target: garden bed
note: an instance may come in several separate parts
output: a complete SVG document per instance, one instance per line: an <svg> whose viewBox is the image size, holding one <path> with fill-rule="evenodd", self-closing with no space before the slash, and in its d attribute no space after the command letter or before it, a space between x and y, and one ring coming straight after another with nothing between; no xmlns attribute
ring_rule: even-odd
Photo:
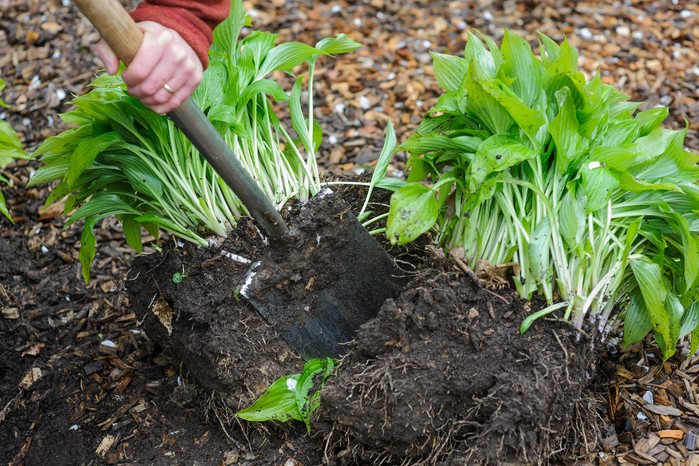
<svg viewBox="0 0 699 466"><path fill-rule="evenodd" d="M696 461L697 405L697 361L680 354L663 364L655 347L647 341L622 351L611 341L606 361L596 368L585 337L577 338L565 324L541 320L524 336L518 334L522 305L507 290L480 291L466 275L436 267L427 251L419 251L419 261L427 261L405 293L382 308L379 318L363 328L336 378L331 380L310 436L301 423L285 426L245 424L225 416L225 410L239 407L220 399L220 386L204 383L206 376L161 345L152 329L144 336L142 318L125 289L133 287L132 255L115 223L108 220L99 224L100 247L90 286L82 286L78 261L79 231L64 228L58 211L40 211L48 192L45 187L24 189L36 162L22 163L8 170L16 187L3 189L17 224L0 223L0 462L19 464L247 464L352 464L359 459L398 463L435 460L439 464L488 457L536 459L567 446L557 461L579 456L601 464ZM346 32L367 47L320 72L317 90L323 109L320 121L332 143L321 148L323 164L336 170L360 170L377 157L386 119L395 118L399 139L414 128L437 88L430 70L428 49L457 52L463 48L462 22L498 36L503 27L568 35L586 60L582 65L588 73L601 66L603 77L650 106L660 103L671 106L670 126L691 125L686 144L697 151L696 49L697 7L682 4L667 9L645 2L614 8L598 1L571 5L499 3L491 7L463 2L398 3L385 1L328 4L270 1L257 3L257 19L288 38L303 39ZM2 47L12 50L0 63L7 86L3 97L11 106L8 118L21 133L29 149L61 128L55 112L67 110L65 93L80 93L96 67L85 47L97 39L72 9L57 2L40 3L11 1L3 5ZM244 379L258 382L246 399L252 399L269 380L299 368L299 360L280 351L264 375L265 362L251 365ZM580 383L568 384L573 362L619 381L585 392L591 377L582 370ZM160 285L183 290L168 279L181 270L181 259L165 264L153 250L141 260L163 266ZM489 351L503 363L514 357L517 374L481 364ZM569 426L560 444L525 435L558 429ZM204 272L189 265L190 275L180 284L199 283ZM199 256L199 264L220 254L178 246ZM535 377L533 384L509 383L521 374ZM597 435L585 437L584 425L598 425ZM174 297L170 305L177 311L182 301ZM454 308L468 318L454 320ZM541 345L542 351L526 349L535 342ZM551 410L555 400L568 403ZM458 411L467 399L470 409ZM194 291L186 297L196 305ZM485 397L495 386L497 396ZM166 292L152 287L152 295Z"/></svg>

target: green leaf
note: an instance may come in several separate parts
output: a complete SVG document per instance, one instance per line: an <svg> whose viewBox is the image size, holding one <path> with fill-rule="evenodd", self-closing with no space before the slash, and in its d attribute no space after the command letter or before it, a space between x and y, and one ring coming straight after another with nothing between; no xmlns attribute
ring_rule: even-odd
<svg viewBox="0 0 699 466"><path fill-rule="evenodd" d="M76 210L66 223L66 227L80 219L85 218L85 219L98 216L104 217L109 215L130 214L140 214L140 212L125 202L117 195L110 193L101 193L92 197L91 199Z"/></svg>
<svg viewBox="0 0 699 466"><path fill-rule="evenodd" d="M541 64L533 54L530 45L522 38L506 29L502 43L501 50L504 61L502 68L507 74L515 79L512 85L512 89L521 99L526 106L533 107L540 104L542 96L545 96L542 85L543 81L543 70Z"/></svg>
<svg viewBox="0 0 699 466"><path fill-rule="evenodd" d="M5 199L1 191L0 192L0 214L2 214L9 220L13 223L15 223L14 222L7 208L5 201Z"/></svg>
<svg viewBox="0 0 699 466"><path fill-rule="evenodd" d="M460 89L468 70L468 62L466 59L452 55L443 54L431 52L435 74L438 83L446 92L456 91Z"/></svg>
<svg viewBox="0 0 699 466"><path fill-rule="evenodd" d="M414 240L434 226L439 212L439 206L433 190L423 185L415 183L408 183L392 195L391 204L387 221L387 230L386 234L392 244L405 244Z"/></svg>
<svg viewBox="0 0 699 466"><path fill-rule="evenodd" d="M305 364L302 373L282 377L275 381L260 398L250 406L237 412L237 416L245 420L259 422L273 420L284 422L292 420L304 421L310 433L310 420L315 410L319 407L321 391L334 369L336 363L330 358L312 359Z"/></svg>
<svg viewBox="0 0 699 466"><path fill-rule="evenodd" d="M140 253L142 249L141 228L141 224L135 220L135 215L122 215L120 218L125 238L128 244L138 253Z"/></svg>
<svg viewBox="0 0 699 466"><path fill-rule="evenodd" d="M531 274L531 279L535 280L535 283L541 283L547 285L550 281L549 275L550 273L550 251L552 239L551 236L551 224L545 216L535 227L529 239L529 262ZM549 292L546 297L547 301L551 301L552 297Z"/></svg>
<svg viewBox="0 0 699 466"><path fill-rule="evenodd" d="M333 372L335 365L333 359L328 358L322 359L313 359L308 361L304 366L303 372L298 379L295 395L296 397L296 404L300 415L306 426L309 433L311 429L310 424L311 417L320 405L321 399L321 393L326 381Z"/></svg>
<svg viewBox="0 0 699 466"><path fill-rule="evenodd" d="M312 60L314 56L321 54L328 54L328 52L315 48L303 43L297 42L287 42L274 47L265 58L264 62L257 73L256 80L264 78L268 74L275 70L284 71L290 71L295 67Z"/></svg>
<svg viewBox="0 0 699 466"><path fill-rule="evenodd" d="M514 136L507 134L497 134L485 140L479 147L470 166L470 170L468 182L471 190L475 190L479 184L483 182L490 174L503 171L522 162L536 157L539 153L523 144Z"/></svg>
<svg viewBox="0 0 699 466"><path fill-rule="evenodd" d="M635 118L640 126L640 135L645 136L655 129L659 128L663 121L667 118L669 111L668 107L657 107L639 113Z"/></svg>
<svg viewBox="0 0 699 466"><path fill-rule="evenodd" d="M121 137L115 132L109 132L84 140L77 145L70 158L70 163L65 175L65 180L69 188L73 186L75 182L85 169L92 165L97 155L109 148L111 146L121 141Z"/></svg>
<svg viewBox="0 0 699 466"><path fill-rule="evenodd" d="M577 117L575 103L570 91L567 87L556 92L556 97L559 104L559 109L558 113L548 126L548 130L552 137L556 148L556 156L558 172L561 173L569 168L570 162L577 159L581 155L582 147L582 141L579 132L579 124Z"/></svg>
<svg viewBox="0 0 699 466"><path fill-rule="evenodd" d="M669 331L669 337L666 341L668 345L671 349L670 354L665 354L665 359L669 358L675 350L675 346L681 335L682 320L684 312L684 308L675 294L671 293L667 293L665 304L665 307L667 311L667 316Z"/></svg>
<svg viewBox="0 0 699 466"><path fill-rule="evenodd" d="M237 103L240 107L244 106L255 96L261 94L267 94L273 97L276 101L280 102L288 100L289 97L277 82L267 79L260 79L262 80L255 81L251 83L246 87Z"/></svg>
<svg viewBox="0 0 699 466"><path fill-rule="evenodd" d="M316 44L316 49L321 50L329 54L334 55L348 53L352 52L362 47L362 44L355 41L345 34L340 34L333 38L327 38L323 39Z"/></svg>
<svg viewBox="0 0 699 466"><path fill-rule="evenodd" d="M313 151L314 147L311 143L307 124L301 106L301 97L303 81L304 77L299 77L295 82L290 96L289 103L290 110L293 128L295 129L303 145L307 151Z"/></svg>
<svg viewBox="0 0 699 466"><path fill-rule="evenodd" d="M582 243L582 238L585 233L586 219L584 203L581 199L574 195L572 191L568 190L561 201L559 209L559 230L570 251L572 251Z"/></svg>
<svg viewBox="0 0 699 466"><path fill-rule="evenodd" d="M644 302L640 289L636 289L630 293L629 305L626 311L624 321L624 345L629 346L643 339L652 329L651 321Z"/></svg>
<svg viewBox="0 0 699 466"><path fill-rule="evenodd" d="M396 137L391 120L389 119L383 147L373 172L364 204L358 215L360 219L366 211L373 191L374 189L384 178L396 146Z"/></svg>
<svg viewBox="0 0 699 466"><path fill-rule="evenodd" d="M695 331L699 325L699 301L692 303L682 316L681 322L681 326L679 334L679 338L682 338L688 334Z"/></svg>
<svg viewBox="0 0 699 466"><path fill-rule="evenodd" d="M592 162L582 167L580 171L582 181L580 187L579 193L585 195L585 207L586 213L592 213L607 205L613 194L620 184L618 176L609 170Z"/></svg>
<svg viewBox="0 0 699 466"><path fill-rule="evenodd" d="M671 336L670 323L668 319L668 313L665 307L665 303L668 294L667 289L662 279L661 269L659 265L644 259L637 259L629 261L639 288L654 331L661 336L664 342L671 342Z"/></svg>
<svg viewBox="0 0 699 466"><path fill-rule="evenodd" d="M90 273L90 269L96 253L96 238L93 231L94 225L101 219L98 217L90 217L85 220L81 236L81 245L79 255L81 266L81 271L85 284L89 284Z"/></svg>
<svg viewBox="0 0 699 466"><path fill-rule="evenodd" d="M469 153L474 153L478 148L482 142L481 138L470 136L463 136L451 137L439 134L415 134L398 147L398 150L407 151L414 155L421 155L431 153L453 152L467 159Z"/></svg>
<svg viewBox="0 0 699 466"><path fill-rule="evenodd" d="M236 413L237 416L248 421L263 421L274 420L285 422L292 419L302 421L302 416L297 406L296 395L296 388L300 374L296 374L289 376L281 377L272 384L262 396L250 406L241 410Z"/></svg>
<svg viewBox="0 0 699 466"><path fill-rule="evenodd" d="M464 58L469 64L469 73L474 77L480 80L488 80L492 79L496 76L497 72L496 62L491 52L487 50L482 41L477 38L474 34L469 31L466 46L464 52Z"/></svg>

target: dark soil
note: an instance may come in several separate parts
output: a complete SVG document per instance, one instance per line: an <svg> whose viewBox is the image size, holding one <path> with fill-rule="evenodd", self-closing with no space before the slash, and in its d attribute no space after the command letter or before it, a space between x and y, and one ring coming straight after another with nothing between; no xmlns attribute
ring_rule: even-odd
<svg viewBox="0 0 699 466"><path fill-rule="evenodd" d="M412 463L437 464L538 464L552 462L571 464L573 455L586 447L581 441L592 426L589 409L590 375L595 372L595 340L584 337L566 323L552 321L540 323L524 335L519 332L519 324L526 315L522 301L513 296L497 297L476 285L462 274L425 270L417 276L398 299L387 301L377 319L363 326L351 353L343 362L338 376L332 380L323 395L321 418L334 422L330 438L359 461L390 464Z"/></svg>

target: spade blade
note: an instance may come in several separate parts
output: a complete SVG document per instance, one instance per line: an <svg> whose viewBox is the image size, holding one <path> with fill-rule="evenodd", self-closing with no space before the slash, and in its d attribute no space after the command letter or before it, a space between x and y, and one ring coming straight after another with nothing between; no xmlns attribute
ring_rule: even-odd
<svg viewBox="0 0 699 466"><path fill-rule="evenodd" d="M294 219L290 225L291 234L282 241L275 241L261 260L251 266L241 294L282 336L305 359L323 357L339 357L348 350L346 343L353 339L359 327L375 316L386 299L396 297L403 289L405 278L393 259L346 208L339 198L332 195L305 205L298 219Z"/></svg>

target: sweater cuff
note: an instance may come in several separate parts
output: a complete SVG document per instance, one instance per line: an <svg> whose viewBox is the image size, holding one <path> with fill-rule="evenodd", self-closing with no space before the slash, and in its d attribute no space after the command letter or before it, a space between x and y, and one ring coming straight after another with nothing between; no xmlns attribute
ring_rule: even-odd
<svg viewBox="0 0 699 466"><path fill-rule="evenodd" d="M153 21L158 23L177 32L187 42L197 55L201 62L205 70L208 65L208 52L213 40L213 33L211 27L205 22L194 14L189 10L182 8L177 8L141 3L135 10L130 13L131 17L137 22L148 21Z"/></svg>

